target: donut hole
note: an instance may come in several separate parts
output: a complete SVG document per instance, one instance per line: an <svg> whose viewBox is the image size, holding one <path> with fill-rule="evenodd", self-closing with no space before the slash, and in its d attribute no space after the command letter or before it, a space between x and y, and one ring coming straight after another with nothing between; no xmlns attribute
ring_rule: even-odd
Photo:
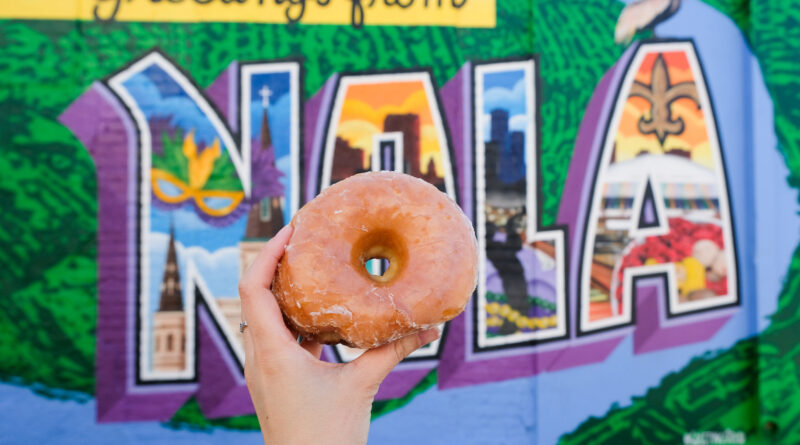
<svg viewBox="0 0 800 445"><path fill-rule="evenodd" d="M388 269L390 264L389 259L380 257L374 257L376 258L371 258L366 261L365 266L368 273L373 276L383 276Z"/></svg>
<svg viewBox="0 0 800 445"><path fill-rule="evenodd" d="M407 249L401 237L395 231L382 229L367 232L354 244L351 256L353 265L365 276L371 280L380 283L388 283L400 274L407 258Z"/></svg>

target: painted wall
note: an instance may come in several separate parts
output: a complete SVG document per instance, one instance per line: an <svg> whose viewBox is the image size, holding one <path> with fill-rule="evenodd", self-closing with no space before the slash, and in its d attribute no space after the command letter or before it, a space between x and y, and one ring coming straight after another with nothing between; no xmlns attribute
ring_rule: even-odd
<svg viewBox="0 0 800 445"><path fill-rule="evenodd" d="M75 2L37 0L25 8L15 4L0 5L0 81L1 139L0 286L0 442L97 443L261 441L243 378L236 282L253 255L301 206L329 185L361 171L397 169L429 182L458 202L475 224L481 254L479 285L465 313L443 326L442 339L413 354L386 378L374 407L370 443L794 443L800 441L796 337L800 274L796 189L800 170L796 107L800 76L791 58L800 45L791 23L796 8L764 1L690 0L667 2L562 1L344 2ZM360 351L338 346L325 349L326 361L351 361Z"/></svg>

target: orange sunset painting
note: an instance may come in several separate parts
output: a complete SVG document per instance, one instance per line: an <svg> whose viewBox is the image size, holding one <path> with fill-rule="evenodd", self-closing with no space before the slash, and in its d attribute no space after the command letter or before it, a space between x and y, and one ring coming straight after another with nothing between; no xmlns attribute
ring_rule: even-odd
<svg viewBox="0 0 800 445"><path fill-rule="evenodd" d="M704 110L700 107L694 76L685 53L678 51L673 52L651 53L646 55L634 79L630 94L626 102L615 139L616 145L613 162L618 162L627 160L646 153L655 154L673 154L685 157L708 168L712 168L712 154L705 123Z"/></svg>
<svg viewBox="0 0 800 445"><path fill-rule="evenodd" d="M433 116L438 111L431 108L437 106L436 98L432 94L418 74L409 74L410 80L400 80L404 74L392 76L401 78L390 82L352 82L339 94L344 94L337 126L331 177L332 183L359 172L372 169L372 153L376 138L389 134L398 135L402 148L402 164L398 170L423 179L443 190L446 167L442 151L447 149L446 142L440 123L435 122Z"/></svg>

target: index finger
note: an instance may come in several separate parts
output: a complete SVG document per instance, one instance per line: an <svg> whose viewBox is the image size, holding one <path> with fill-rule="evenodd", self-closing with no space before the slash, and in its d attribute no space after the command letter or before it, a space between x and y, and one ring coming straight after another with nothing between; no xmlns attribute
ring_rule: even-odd
<svg viewBox="0 0 800 445"><path fill-rule="evenodd" d="M266 337L274 338L276 335L285 340L293 341L292 337L283 320L282 314L274 296L269 289L278 263L284 252L284 247L291 237L292 229L290 225L280 230L261 250L240 281L239 288L240 297L242 304L242 318L256 334L267 333Z"/></svg>
<svg viewBox="0 0 800 445"><path fill-rule="evenodd" d="M272 238L262 248L241 279L240 284L245 286L248 290L269 289L271 285L277 265L284 253L285 247L288 243L293 232L293 228L290 224L285 226Z"/></svg>

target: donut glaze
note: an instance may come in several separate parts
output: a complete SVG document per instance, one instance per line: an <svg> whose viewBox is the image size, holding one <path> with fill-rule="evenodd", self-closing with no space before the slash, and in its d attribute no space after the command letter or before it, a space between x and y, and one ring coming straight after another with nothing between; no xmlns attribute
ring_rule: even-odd
<svg viewBox="0 0 800 445"><path fill-rule="evenodd" d="M453 318L463 311L476 285L478 270L477 243L471 222L450 198L425 181L401 173L389 172L372 172L355 175L331 186L300 209L291 221L294 231L279 265L271 287L287 322L304 337L326 344L342 343L351 347L366 349L376 347L402 337L440 324ZM384 258L390 263L383 276L371 275L366 269L366 262L374 258Z"/></svg>

